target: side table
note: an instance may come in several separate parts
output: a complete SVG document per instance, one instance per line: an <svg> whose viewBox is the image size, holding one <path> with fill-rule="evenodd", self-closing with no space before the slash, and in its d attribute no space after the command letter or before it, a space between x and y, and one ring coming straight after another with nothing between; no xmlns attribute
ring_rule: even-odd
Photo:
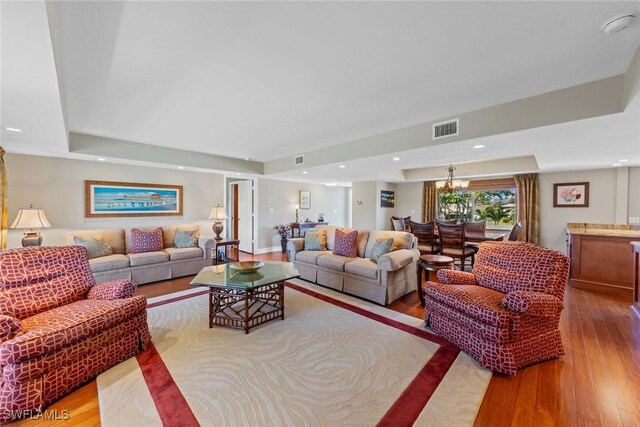
<svg viewBox="0 0 640 427"><path fill-rule="evenodd" d="M223 263L235 262L239 261L239 239L229 239L215 240L214 238L214 244L212 256L212 265L225 264ZM236 250L236 254L235 258L231 258L228 250L229 246L235 246Z"/></svg>
<svg viewBox="0 0 640 427"><path fill-rule="evenodd" d="M431 281L437 281L437 271L441 269L454 269L454 260L452 257L439 255L422 255L417 262L417 287L418 295L421 305L424 306L425 302L422 279L424 270L428 271L429 275L428 279Z"/></svg>

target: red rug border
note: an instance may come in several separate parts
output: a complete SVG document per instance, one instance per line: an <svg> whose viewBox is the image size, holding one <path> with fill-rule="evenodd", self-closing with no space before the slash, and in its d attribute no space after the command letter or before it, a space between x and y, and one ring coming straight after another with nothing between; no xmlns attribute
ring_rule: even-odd
<svg viewBox="0 0 640 427"><path fill-rule="evenodd" d="M403 331L439 345L438 349L385 414L377 425L381 427L394 426L409 426L413 425L457 358L460 350L444 339L419 328L383 316L352 304L295 284L290 282L285 282L286 287L308 295L386 325ZM154 345L150 344L149 349L136 356L146 383L164 426L185 426L200 425ZM209 292L204 290L148 304L148 309L187 299L206 294Z"/></svg>

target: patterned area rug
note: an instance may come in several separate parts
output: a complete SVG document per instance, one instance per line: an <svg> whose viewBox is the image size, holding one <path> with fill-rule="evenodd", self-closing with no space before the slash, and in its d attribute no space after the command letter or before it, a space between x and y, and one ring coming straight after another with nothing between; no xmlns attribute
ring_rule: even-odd
<svg viewBox="0 0 640 427"><path fill-rule="evenodd" d="M299 280L287 283L285 294L285 320L274 320L254 329L247 336L240 330L220 327L208 328L208 298L200 289L150 300L148 314L154 346L137 357L130 359L99 376L97 381L102 426L154 425L277 426L336 426L411 425L456 426L472 425L492 374L462 352L424 329L423 321Z"/></svg>

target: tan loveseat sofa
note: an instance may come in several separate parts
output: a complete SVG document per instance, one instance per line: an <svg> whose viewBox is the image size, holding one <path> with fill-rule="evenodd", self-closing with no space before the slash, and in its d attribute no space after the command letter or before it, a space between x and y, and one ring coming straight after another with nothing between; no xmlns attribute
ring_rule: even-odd
<svg viewBox="0 0 640 427"><path fill-rule="evenodd" d="M333 254L336 226L317 226L316 231L324 230L326 234L327 251L304 251L304 238L292 238L287 244L287 258L294 263L302 279L340 291L367 299L383 305L387 305L416 289L417 283L416 263L420 255L417 247L417 239L411 234L406 232L382 231L359 229L357 242L358 250L356 259ZM370 258L372 248L377 239L390 237L394 239L393 251L384 255L375 264ZM340 228L349 233L352 229Z"/></svg>
<svg viewBox="0 0 640 427"><path fill-rule="evenodd" d="M108 244L113 251L113 255L103 256L89 260L93 275L98 283L107 281L123 279L130 280L137 284L142 284L184 276L198 273L204 266L211 265L211 254L214 243L213 238L199 235L199 226L194 224L162 226L164 250L159 251L131 254L131 229L101 229L70 231L65 234L65 245L76 245L74 237L78 236L84 239L98 238ZM197 240L197 247L176 248L174 244L176 229L187 230L196 230L199 236ZM157 227L133 227L144 231L152 231Z"/></svg>

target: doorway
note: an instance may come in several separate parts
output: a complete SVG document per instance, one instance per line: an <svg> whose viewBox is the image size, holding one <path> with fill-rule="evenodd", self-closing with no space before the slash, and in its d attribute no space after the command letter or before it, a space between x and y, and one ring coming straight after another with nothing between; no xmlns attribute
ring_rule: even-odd
<svg viewBox="0 0 640 427"><path fill-rule="evenodd" d="M252 254L254 253L254 231L255 225L254 206L255 208L254 199L255 195L254 180L249 178L245 180L228 178L228 195L231 221L230 222L230 234L232 238L240 240L239 247L240 251Z"/></svg>

